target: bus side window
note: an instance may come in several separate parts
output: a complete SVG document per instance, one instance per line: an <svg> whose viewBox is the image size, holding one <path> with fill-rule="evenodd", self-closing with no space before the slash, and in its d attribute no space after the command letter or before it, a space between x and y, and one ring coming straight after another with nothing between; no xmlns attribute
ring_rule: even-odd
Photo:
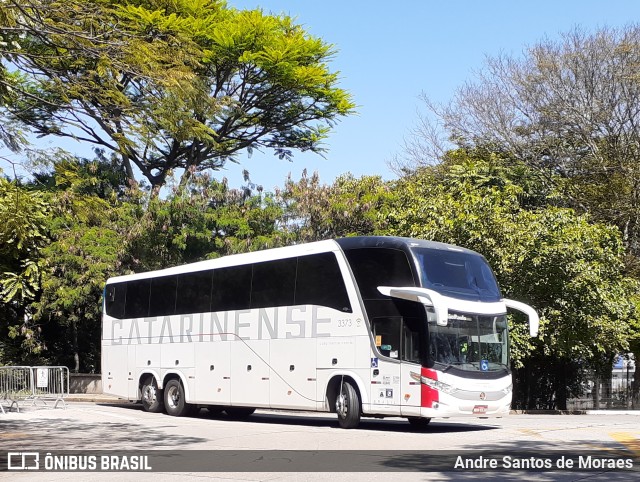
<svg viewBox="0 0 640 482"><path fill-rule="evenodd" d="M344 251L350 265L362 296L364 300L388 299L378 291L377 286L416 286L409 262L405 253L401 250L385 248L358 248Z"/></svg>
<svg viewBox="0 0 640 482"><path fill-rule="evenodd" d="M414 318L404 318L400 316L386 317L374 318L372 323L374 338L379 351L383 355L392 358L416 363L420 363L420 341L419 320Z"/></svg>
<svg viewBox="0 0 640 482"><path fill-rule="evenodd" d="M242 265L223 268L219 268L214 271L212 292L211 311L215 312L250 309L252 274L252 265Z"/></svg>
<svg viewBox="0 0 640 482"><path fill-rule="evenodd" d="M289 306L294 304L296 268L297 264L296 258L278 260L258 263L253 264L253 277L251 287L251 308L259 308L283 306Z"/></svg>
<svg viewBox="0 0 640 482"><path fill-rule="evenodd" d="M313 255L302 256L298 258L295 297L295 305L313 305L324 306L351 314L352 310L341 271L334 253L322 253Z"/></svg>
<svg viewBox="0 0 640 482"><path fill-rule="evenodd" d="M143 318L148 316L150 296L150 279L141 279L127 282L127 291L124 318Z"/></svg>
<svg viewBox="0 0 640 482"><path fill-rule="evenodd" d="M157 317L170 316L175 313L177 282L177 275L154 278L151 281L151 288L149 314L150 317Z"/></svg>
<svg viewBox="0 0 640 482"><path fill-rule="evenodd" d="M378 318L374 318L372 323L373 333L376 345L381 354L388 357L398 359L400 358L400 345L402 321L402 317L382 317Z"/></svg>
<svg viewBox="0 0 640 482"><path fill-rule="evenodd" d="M126 293L127 289L127 282L121 282L108 285L106 288L106 293L105 306L107 315L116 318L121 319L124 317Z"/></svg>
<svg viewBox="0 0 640 482"><path fill-rule="evenodd" d="M418 363L421 361L420 354L420 341L419 320L410 318L404 318L403 323L403 332L401 356L403 360Z"/></svg>
<svg viewBox="0 0 640 482"><path fill-rule="evenodd" d="M184 314L206 312L210 312L211 302L211 295L213 270L204 271L181 274L177 276L177 289L175 314Z"/></svg>

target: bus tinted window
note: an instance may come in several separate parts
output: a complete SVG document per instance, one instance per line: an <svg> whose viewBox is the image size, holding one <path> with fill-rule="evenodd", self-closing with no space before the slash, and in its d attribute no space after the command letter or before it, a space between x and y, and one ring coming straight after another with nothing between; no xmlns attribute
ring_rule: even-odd
<svg viewBox="0 0 640 482"><path fill-rule="evenodd" d="M173 315L175 311L176 299L177 276L165 276L163 277L155 278L151 280L151 292L150 299L149 316L156 317Z"/></svg>
<svg viewBox="0 0 640 482"><path fill-rule="evenodd" d="M210 270L181 274L177 276L177 294L175 314L185 314L203 312L209 312L211 304L212 276L213 272Z"/></svg>
<svg viewBox="0 0 640 482"><path fill-rule="evenodd" d="M211 312L248 309L250 309L250 304L252 269L251 265L244 265L225 268L220 268L215 270L213 279L212 300Z"/></svg>
<svg viewBox="0 0 640 482"><path fill-rule="evenodd" d="M353 312L351 307L342 275L336 257L333 253L323 253L314 255L303 256L298 258L298 263L295 296L295 305L317 305L329 307L345 312Z"/></svg>
<svg viewBox="0 0 640 482"><path fill-rule="evenodd" d="M148 316L149 309L150 287L150 279L144 279L142 280L131 281L127 282L127 287L125 309L125 318L140 318Z"/></svg>
<svg viewBox="0 0 640 482"><path fill-rule="evenodd" d="M258 308L294 305L296 268L297 262L296 258L286 259L253 264L253 277L251 295L251 308Z"/></svg>
<svg viewBox="0 0 640 482"><path fill-rule="evenodd" d="M399 287L416 286L406 254L401 250L385 248L363 248L349 250L345 253L357 282L361 295L366 300L386 298L377 290L377 286L394 286Z"/></svg>
<svg viewBox="0 0 640 482"><path fill-rule="evenodd" d="M468 252L450 251L422 248L412 248L422 272L421 278L424 286L450 296L464 297L486 301L497 301L501 299L500 291L494 276L486 260L480 255Z"/></svg>
<svg viewBox="0 0 640 482"><path fill-rule="evenodd" d="M106 314L111 317L120 318L120 319L124 317L126 293L127 282L109 284L106 288L106 297L105 302Z"/></svg>

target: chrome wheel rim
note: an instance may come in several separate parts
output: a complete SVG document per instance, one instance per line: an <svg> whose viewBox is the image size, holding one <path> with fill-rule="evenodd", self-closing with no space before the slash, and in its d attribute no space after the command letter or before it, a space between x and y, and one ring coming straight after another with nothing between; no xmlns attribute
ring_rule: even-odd
<svg viewBox="0 0 640 482"><path fill-rule="evenodd" d="M177 408L180 401L180 394L178 388L174 386L171 386L168 392L167 400L169 407L173 409Z"/></svg>

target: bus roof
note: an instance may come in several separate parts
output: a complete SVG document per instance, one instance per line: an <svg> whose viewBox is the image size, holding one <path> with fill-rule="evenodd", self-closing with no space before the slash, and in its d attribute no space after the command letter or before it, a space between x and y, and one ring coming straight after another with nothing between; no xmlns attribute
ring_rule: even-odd
<svg viewBox="0 0 640 482"><path fill-rule="evenodd" d="M361 248L369 248L382 247L406 250L413 247L419 247L443 250L452 250L470 253L478 255L475 251L449 244L412 238L388 236L356 236L301 244L225 256L219 258L181 265L164 269L119 276L110 278L107 283L126 281L193 272L240 265L318 253Z"/></svg>
<svg viewBox="0 0 640 482"><path fill-rule="evenodd" d="M126 281L193 272L240 265L273 260L284 259L291 257L300 256L325 252L333 252L341 250L335 240L326 240L289 246L231 255L224 256L219 258L186 264L159 270L151 271L119 276L110 278L107 283Z"/></svg>
<svg viewBox="0 0 640 482"><path fill-rule="evenodd" d="M404 250L409 248L418 247L440 250L452 250L471 254L480 255L476 251L450 244L433 241L411 238L391 236L358 236L336 239L336 241L343 250L362 248L371 248L382 247L400 249Z"/></svg>

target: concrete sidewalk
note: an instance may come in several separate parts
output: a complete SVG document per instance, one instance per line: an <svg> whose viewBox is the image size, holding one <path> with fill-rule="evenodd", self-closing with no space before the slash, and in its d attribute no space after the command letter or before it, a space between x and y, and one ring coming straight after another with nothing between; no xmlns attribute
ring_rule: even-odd
<svg viewBox="0 0 640 482"><path fill-rule="evenodd" d="M133 403L126 399L120 398L116 396L112 395L104 394L71 394L63 398L65 402L69 402L108 403L119 403L126 404Z"/></svg>

